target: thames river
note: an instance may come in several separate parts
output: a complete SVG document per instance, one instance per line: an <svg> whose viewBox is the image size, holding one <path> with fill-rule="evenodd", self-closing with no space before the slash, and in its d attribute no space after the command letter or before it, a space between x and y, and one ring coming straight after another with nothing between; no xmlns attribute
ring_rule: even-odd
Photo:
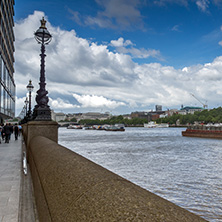
<svg viewBox="0 0 222 222"><path fill-rule="evenodd" d="M100 130L83 130L59 128L59 144L64 146L104 167L121 176L146 189L210 221L222 221L222 140L197 138L181 137L181 131L186 129L180 128L126 128L126 132L111 132Z"/></svg>

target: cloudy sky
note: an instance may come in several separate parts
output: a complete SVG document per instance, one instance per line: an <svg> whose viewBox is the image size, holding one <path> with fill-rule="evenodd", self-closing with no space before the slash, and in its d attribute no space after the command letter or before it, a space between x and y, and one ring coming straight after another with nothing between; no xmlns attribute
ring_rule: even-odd
<svg viewBox="0 0 222 222"><path fill-rule="evenodd" d="M222 105L222 0L107 0L17 0L15 4L15 74L17 96L16 113L19 114L23 106L26 95L26 87L30 78L33 82L35 92L39 89L40 57L40 46L35 40L33 34L40 26L40 19L44 16L47 21L46 26L53 36L51 43L46 46L46 74L48 95L50 100L49 104L51 108L57 112L73 113L93 111L104 112L108 111L114 114L122 114L134 111L144 111L153 110L156 104L162 105L163 109L178 108L182 105L187 106L203 106L192 94L211 109Z"/></svg>

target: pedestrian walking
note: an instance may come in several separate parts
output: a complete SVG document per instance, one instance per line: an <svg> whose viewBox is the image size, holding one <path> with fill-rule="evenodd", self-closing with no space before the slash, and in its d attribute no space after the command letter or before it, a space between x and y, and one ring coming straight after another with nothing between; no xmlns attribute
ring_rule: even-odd
<svg viewBox="0 0 222 222"><path fill-rule="evenodd" d="M4 141L5 137L4 128L4 124L1 124L2 132L1 130L2 141Z"/></svg>
<svg viewBox="0 0 222 222"><path fill-rule="evenodd" d="M11 138L11 134L13 134L13 127L11 123L9 123L10 130L9 141Z"/></svg>
<svg viewBox="0 0 222 222"><path fill-rule="evenodd" d="M7 124L3 127L4 131L5 139L5 143L9 143L9 141L11 133L11 125L10 127L9 123L5 123Z"/></svg>
<svg viewBox="0 0 222 222"><path fill-rule="evenodd" d="M19 128L16 122L13 129L14 132L15 140L19 140L18 139Z"/></svg>
<svg viewBox="0 0 222 222"><path fill-rule="evenodd" d="M20 136L22 132L22 126L20 125L18 125L19 131L18 136Z"/></svg>

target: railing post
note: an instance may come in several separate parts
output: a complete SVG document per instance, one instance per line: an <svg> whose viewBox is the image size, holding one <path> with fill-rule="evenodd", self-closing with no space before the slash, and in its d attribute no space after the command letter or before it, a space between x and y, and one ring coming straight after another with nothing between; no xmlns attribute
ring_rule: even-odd
<svg viewBox="0 0 222 222"><path fill-rule="evenodd" d="M29 160L29 146L30 142L34 137L39 136L43 136L57 143L58 143L58 123L53 121L30 121L26 124L25 129L25 139L27 150L27 160Z"/></svg>

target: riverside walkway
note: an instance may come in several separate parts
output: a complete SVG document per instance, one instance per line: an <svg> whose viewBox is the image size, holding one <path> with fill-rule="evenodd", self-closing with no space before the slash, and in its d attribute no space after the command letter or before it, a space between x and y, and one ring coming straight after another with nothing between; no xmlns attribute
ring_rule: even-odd
<svg viewBox="0 0 222 222"><path fill-rule="evenodd" d="M22 152L24 148L24 144L21 135L16 142L12 133L11 139L9 143L5 143L3 140L0 146L0 222L22 222L26 221L28 222L37 221L35 218L35 209L33 204L31 180L29 173L29 171L27 176L25 176L22 171Z"/></svg>
<svg viewBox="0 0 222 222"><path fill-rule="evenodd" d="M13 134L9 143L5 143L3 140L0 146L0 222L14 222L18 221L19 203L21 175L22 157L22 149L21 136L16 142L15 139Z"/></svg>

